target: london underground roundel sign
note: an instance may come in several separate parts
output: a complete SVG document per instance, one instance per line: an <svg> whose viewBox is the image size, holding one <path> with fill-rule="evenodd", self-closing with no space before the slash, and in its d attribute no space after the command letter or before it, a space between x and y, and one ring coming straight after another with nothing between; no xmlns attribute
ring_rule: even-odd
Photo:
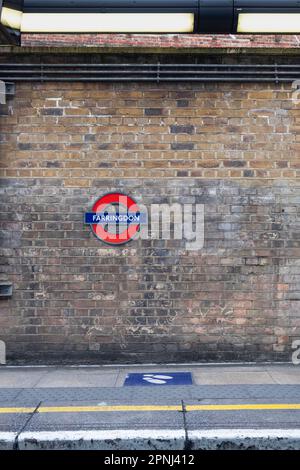
<svg viewBox="0 0 300 470"><path fill-rule="evenodd" d="M85 223L90 225L93 233L97 238L106 243L113 245L121 245L126 243L133 239L140 229L141 217L140 211L136 202L130 197L121 193L118 192L106 194L95 202L92 208L92 211L85 214Z"/></svg>

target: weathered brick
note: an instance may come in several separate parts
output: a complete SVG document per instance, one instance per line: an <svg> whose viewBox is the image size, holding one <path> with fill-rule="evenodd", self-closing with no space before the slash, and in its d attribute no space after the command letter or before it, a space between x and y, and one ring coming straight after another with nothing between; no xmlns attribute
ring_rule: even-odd
<svg viewBox="0 0 300 470"><path fill-rule="evenodd" d="M224 161L224 167L244 167L248 164L247 163L246 161L234 160L230 160L228 161Z"/></svg>
<svg viewBox="0 0 300 470"><path fill-rule="evenodd" d="M299 309L299 213L300 191L298 153L299 112L289 101L290 85L266 83L150 83L47 83L21 83L17 84L16 95L9 105L11 112L1 118L1 194L0 231L1 242L0 279L12 281L14 289L13 297L0 303L0 339L6 340L9 358L46 358L82 361L152 360L290 360L292 338L300 336ZM134 241L123 247L108 247L95 238L83 223L83 216L97 198L110 191L121 191L148 205L152 203L194 202L205 205L205 246L200 252L188 252L182 240L154 240Z"/></svg>
<svg viewBox="0 0 300 470"><path fill-rule="evenodd" d="M177 151L186 151L193 150L194 148L194 143L187 142L185 143L172 143L171 145L171 149Z"/></svg>
<svg viewBox="0 0 300 470"><path fill-rule="evenodd" d="M148 116L159 116L163 115L163 109L161 108L149 108L145 109L145 115Z"/></svg>
<svg viewBox="0 0 300 470"><path fill-rule="evenodd" d="M63 114L63 110L58 108L43 108L45 109L41 109L40 114L46 116L62 116Z"/></svg>
<svg viewBox="0 0 300 470"><path fill-rule="evenodd" d="M170 127L172 135L173 134L194 134L195 130L194 126L192 125L173 125Z"/></svg>

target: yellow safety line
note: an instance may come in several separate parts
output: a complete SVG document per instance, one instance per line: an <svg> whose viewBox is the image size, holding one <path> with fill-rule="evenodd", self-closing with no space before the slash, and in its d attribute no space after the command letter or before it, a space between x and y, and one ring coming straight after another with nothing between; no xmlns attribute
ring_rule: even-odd
<svg viewBox="0 0 300 470"><path fill-rule="evenodd" d="M80 413L85 412L89 413L94 412L139 412L143 411L147 412L166 411L182 411L182 406L178 405L118 405L114 406L63 406L41 407L36 411L39 413ZM226 411L259 410L300 410L300 404L279 404L239 404L191 405L186 405L185 410L189 412L192 411ZM25 407L7 408L0 408L0 414L8 414L33 413L37 408Z"/></svg>
<svg viewBox="0 0 300 470"><path fill-rule="evenodd" d="M34 412L36 408L24 408L26 407L18 408L12 408L8 407L10 408L0 408L0 414L9 414L28 413L32 413Z"/></svg>

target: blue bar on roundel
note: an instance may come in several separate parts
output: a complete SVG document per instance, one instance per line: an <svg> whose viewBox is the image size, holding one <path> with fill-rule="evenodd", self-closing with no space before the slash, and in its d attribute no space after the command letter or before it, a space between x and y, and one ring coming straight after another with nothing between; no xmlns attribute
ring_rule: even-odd
<svg viewBox="0 0 300 470"><path fill-rule="evenodd" d="M123 223L128 224L134 223L137 224L144 223L148 220L146 214L134 213L120 213L122 214L116 213L97 213L92 212L88 213L85 213L85 224L106 224L110 223L121 224Z"/></svg>

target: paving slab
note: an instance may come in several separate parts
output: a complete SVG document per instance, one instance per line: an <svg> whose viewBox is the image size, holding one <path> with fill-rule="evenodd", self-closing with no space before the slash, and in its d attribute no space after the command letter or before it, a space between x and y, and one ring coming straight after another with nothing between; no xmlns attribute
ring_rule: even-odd
<svg viewBox="0 0 300 470"><path fill-rule="evenodd" d="M280 367L276 367L278 368L270 368L268 372L270 376L271 376L274 382L274 383L281 384L292 384L299 385L300 387L300 367L286 368Z"/></svg>
<svg viewBox="0 0 300 470"><path fill-rule="evenodd" d="M31 388L36 387L40 380L48 374L50 369L46 368L10 368L0 367L0 388L20 388L21 384L23 389L26 387Z"/></svg>
<svg viewBox="0 0 300 470"><path fill-rule="evenodd" d="M43 376L38 383L39 388L80 387L114 387L116 383L119 371L111 372L108 370L98 370L90 369L77 371L75 372L71 369L63 369L61 370L54 370Z"/></svg>
<svg viewBox="0 0 300 470"><path fill-rule="evenodd" d="M250 369L241 371L234 370L221 368L216 370L212 369L206 369L204 370L198 369L193 372L194 383L197 385L206 385L247 384L272 384L276 383L270 374L266 371L259 371Z"/></svg>

